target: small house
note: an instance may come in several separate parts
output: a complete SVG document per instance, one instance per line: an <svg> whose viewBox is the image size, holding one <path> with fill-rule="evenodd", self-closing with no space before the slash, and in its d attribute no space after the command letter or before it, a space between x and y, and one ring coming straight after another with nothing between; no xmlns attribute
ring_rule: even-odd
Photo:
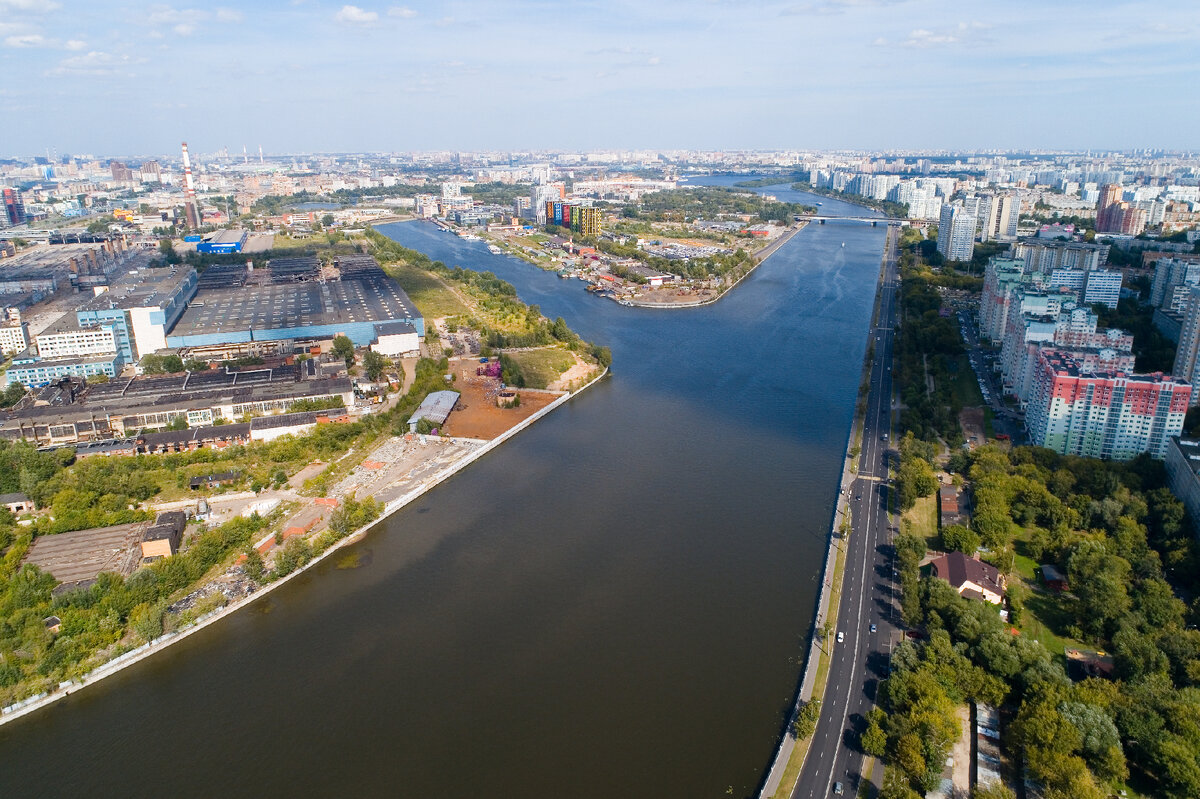
<svg viewBox="0 0 1200 799"><path fill-rule="evenodd" d="M59 617L53 615L45 618L44 620L44 624L47 631L53 634L57 634L61 631L62 623Z"/></svg>
<svg viewBox="0 0 1200 799"><path fill-rule="evenodd" d="M189 483L191 490L197 490L207 487L218 487L234 483L241 479L240 473L233 471L228 472L216 473L194 477L190 479Z"/></svg>
<svg viewBox="0 0 1200 799"><path fill-rule="evenodd" d="M1044 564L1039 567L1043 581L1048 587L1057 592L1063 592L1069 590L1069 586L1067 580L1067 576L1053 564Z"/></svg>
<svg viewBox="0 0 1200 799"><path fill-rule="evenodd" d="M985 601L992 604L1000 604L1003 600L1005 591L1003 575L993 566L959 552L950 552L936 558L930 562L932 576L947 582L963 597Z"/></svg>
<svg viewBox="0 0 1200 799"><path fill-rule="evenodd" d="M142 562L146 563L173 556L178 550L186 523L186 514L182 511L169 511L158 514L155 523L146 529L142 536L141 544Z"/></svg>
<svg viewBox="0 0 1200 799"><path fill-rule="evenodd" d="M18 515L21 513L34 510L34 503L24 494L19 492L0 494L0 503L14 515Z"/></svg>

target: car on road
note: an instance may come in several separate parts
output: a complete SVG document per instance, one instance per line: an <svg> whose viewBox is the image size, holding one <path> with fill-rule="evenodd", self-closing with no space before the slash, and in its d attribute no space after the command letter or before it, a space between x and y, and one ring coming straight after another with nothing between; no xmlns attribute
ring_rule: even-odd
<svg viewBox="0 0 1200 799"><path fill-rule="evenodd" d="M876 624L872 623L871 625L870 623L869 629L870 633L874 634L877 630Z"/></svg>
<svg viewBox="0 0 1200 799"><path fill-rule="evenodd" d="M842 631L838 631L837 636L837 642L839 643L843 643L844 641L844 632Z"/></svg>
<svg viewBox="0 0 1200 799"><path fill-rule="evenodd" d="M840 781L836 781L833 786L833 793L836 795L842 795L844 791L843 785Z"/></svg>

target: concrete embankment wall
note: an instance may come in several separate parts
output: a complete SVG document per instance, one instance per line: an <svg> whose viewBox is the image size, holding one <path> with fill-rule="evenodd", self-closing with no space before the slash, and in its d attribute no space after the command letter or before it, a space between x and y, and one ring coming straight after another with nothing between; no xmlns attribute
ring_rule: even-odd
<svg viewBox="0 0 1200 799"><path fill-rule="evenodd" d="M574 393L564 393L556 400L494 439L432 475L419 486L387 504L380 518L341 539L304 566L273 582L244 598L199 618L190 625L151 641L110 660L77 679L63 683L54 691L33 696L0 710L0 726L34 712L83 689L176 643L250 604L315 566L342 548L360 540L394 513L508 440L605 377L610 371L606 368L600 375Z"/></svg>

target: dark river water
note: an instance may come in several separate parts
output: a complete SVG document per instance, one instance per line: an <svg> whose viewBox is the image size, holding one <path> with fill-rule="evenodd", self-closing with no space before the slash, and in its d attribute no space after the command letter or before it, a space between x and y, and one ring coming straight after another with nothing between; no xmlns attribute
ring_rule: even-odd
<svg viewBox="0 0 1200 799"><path fill-rule="evenodd" d="M493 271L516 286L522 298L614 352L613 375L388 520L354 548L362 565L340 569L328 561L253 606L51 708L0 729L0 797L47 796L713 797L750 795L763 776L798 680L860 369L885 230L849 222L807 227L718 304L693 310L631 309L585 294L581 281L565 280L418 222L383 226L383 232L448 264ZM827 214L862 209L822 198ZM806 199L788 189L772 188L780 200Z"/></svg>

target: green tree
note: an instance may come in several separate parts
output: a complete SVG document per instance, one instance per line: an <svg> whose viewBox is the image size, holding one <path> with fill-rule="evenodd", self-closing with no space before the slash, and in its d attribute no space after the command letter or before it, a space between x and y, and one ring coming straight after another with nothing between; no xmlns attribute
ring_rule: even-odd
<svg viewBox="0 0 1200 799"><path fill-rule="evenodd" d="M948 525L941 530L940 536L943 549L947 551L957 551L972 556L979 547L980 540L978 535L963 525Z"/></svg>
<svg viewBox="0 0 1200 799"><path fill-rule="evenodd" d="M379 353L371 350L364 353L362 364L365 372L369 380L376 383L382 377L387 366L387 359Z"/></svg>
<svg viewBox="0 0 1200 799"><path fill-rule="evenodd" d="M335 220L332 214L327 213L322 216L320 222L323 227L329 227L334 224Z"/></svg>
<svg viewBox="0 0 1200 799"><path fill-rule="evenodd" d="M897 477L897 488L899 495L901 507L905 510L911 509L918 498L928 496L937 491L938 482L930 463L921 458L911 457L903 459Z"/></svg>
<svg viewBox="0 0 1200 799"><path fill-rule="evenodd" d="M264 572L264 562L261 554L254 547L249 547L245 552L246 559L243 565L243 567L248 577L255 582L261 582Z"/></svg>
<svg viewBox="0 0 1200 799"><path fill-rule="evenodd" d="M354 347L353 343L349 337L343 334L335 336L332 343L334 352L345 361L348 366L354 364Z"/></svg>
<svg viewBox="0 0 1200 799"><path fill-rule="evenodd" d="M821 700L813 699L803 704L792 723L792 733L799 740L803 740L811 736L815 730L820 716Z"/></svg>
<svg viewBox="0 0 1200 799"><path fill-rule="evenodd" d="M887 736L882 725L884 714L877 708L873 708L868 715L868 726L862 735L860 743L864 752L869 755L876 757L883 757L886 752L887 742Z"/></svg>

